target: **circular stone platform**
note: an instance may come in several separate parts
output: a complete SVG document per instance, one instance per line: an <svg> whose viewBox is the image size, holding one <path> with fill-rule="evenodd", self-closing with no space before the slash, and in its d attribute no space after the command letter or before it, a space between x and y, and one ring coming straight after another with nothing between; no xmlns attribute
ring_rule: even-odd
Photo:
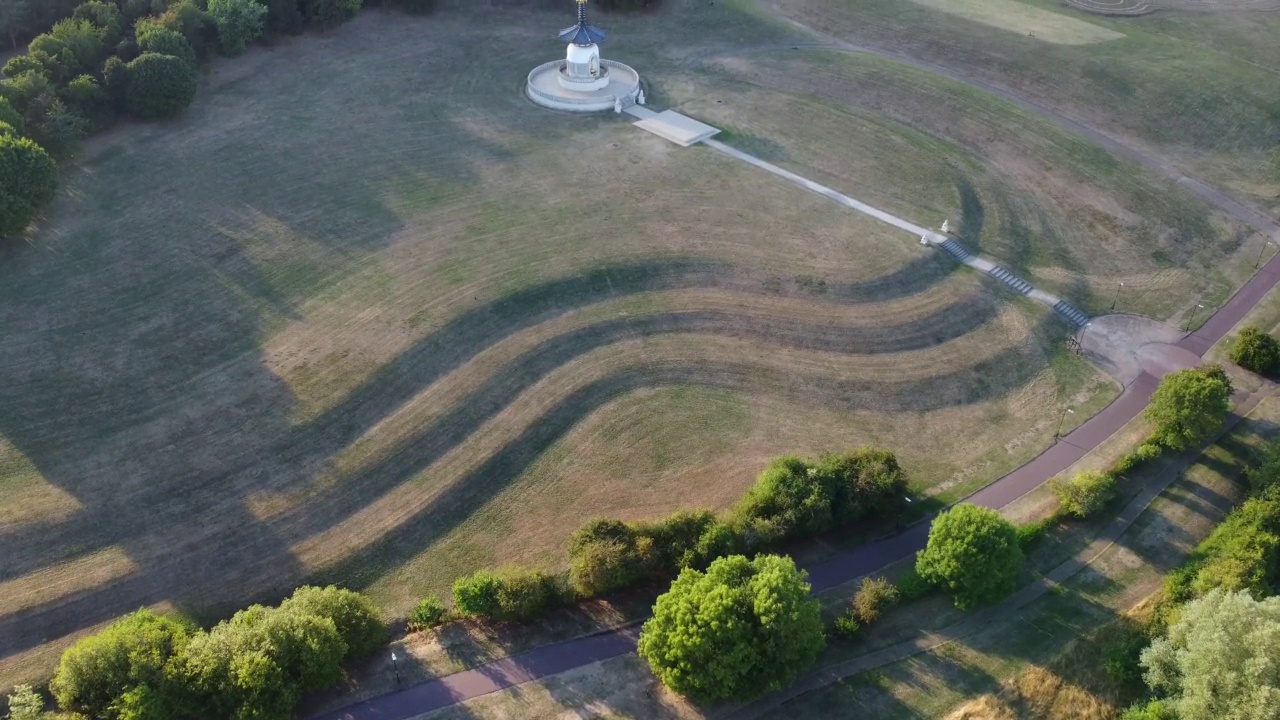
<svg viewBox="0 0 1280 720"><path fill-rule="evenodd" d="M545 63L533 69L529 74L526 89L527 96L537 104L556 109L580 112L594 112L614 109L618 99L624 108L634 104L640 88L640 80L637 72L627 65L614 61L601 59L600 64L607 71L608 82L604 87L589 91L575 91L563 87L560 79L565 63L564 59Z"/></svg>

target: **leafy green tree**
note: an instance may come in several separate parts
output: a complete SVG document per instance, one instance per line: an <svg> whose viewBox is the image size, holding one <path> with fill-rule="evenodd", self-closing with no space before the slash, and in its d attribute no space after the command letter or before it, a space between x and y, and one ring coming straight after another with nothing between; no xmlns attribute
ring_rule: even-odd
<svg viewBox="0 0 1280 720"><path fill-rule="evenodd" d="M577 594L584 597L591 597L640 582L648 573L647 562L641 551L636 533L632 528L622 521L607 519L590 520L570 537L569 550L570 569L569 574L570 585Z"/></svg>
<svg viewBox="0 0 1280 720"><path fill-rule="evenodd" d="M100 29L103 43L108 46L114 45L122 39L126 27L124 15L116 4L99 0L89 0L76 7L72 16L72 20L83 20Z"/></svg>
<svg viewBox="0 0 1280 720"><path fill-rule="evenodd" d="M1092 516L1106 505L1115 494L1116 478L1108 472L1092 470L1079 472L1069 480L1054 477L1050 483L1050 488L1058 498L1064 511L1081 518Z"/></svg>
<svg viewBox="0 0 1280 720"><path fill-rule="evenodd" d="M14 687L13 691L8 697L8 704L9 710L7 716L9 720L38 720L45 715L44 710L45 702L43 697L33 689L31 685L23 684Z"/></svg>
<svg viewBox="0 0 1280 720"><path fill-rule="evenodd" d="M29 53L16 56L7 61L0 73L7 78L14 78L27 73L36 73L48 77L50 73L48 66L53 62L43 53Z"/></svg>
<svg viewBox="0 0 1280 720"><path fill-rule="evenodd" d="M293 608L252 606L204 633L197 634L174 660L172 674L185 689L184 707L197 710L183 714L240 720L288 720L303 694L321 689L338 681L342 673L340 664L348 649L332 619Z"/></svg>
<svg viewBox="0 0 1280 720"><path fill-rule="evenodd" d="M926 549L917 556L916 569L922 577L950 592L957 607L967 609L996 602L1013 592L1023 558L1015 527L993 510L966 503L962 503L939 515L932 524Z"/></svg>
<svg viewBox="0 0 1280 720"><path fill-rule="evenodd" d="M285 612L293 611L314 615L331 620L347 646L346 660L368 654L382 647L388 639L388 630L381 620L378 609L369 597L363 594L331 585L323 588L311 586L300 587L279 606Z"/></svg>
<svg viewBox="0 0 1280 720"><path fill-rule="evenodd" d="M331 28L353 19L361 7L363 0L304 0L305 17L308 21L323 28Z"/></svg>
<svg viewBox="0 0 1280 720"><path fill-rule="evenodd" d="M151 53L145 53L127 64L128 80L126 95L129 111L137 117L145 119L169 118L179 113L191 104L197 91L196 71L190 64L174 56Z"/></svg>
<svg viewBox="0 0 1280 720"><path fill-rule="evenodd" d="M76 114L86 120L88 131L100 130L110 126L114 122L115 114L111 97L99 82L91 75L82 75L69 83L60 93L61 97Z"/></svg>
<svg viewBox="0 0 1280 720"><path fill-rule="evenodd" d="M128 105L128 99L129 73L127 64L118 57L113 56L105 62L102 70L103 88L109 98L112 109L115 113L122 113L127 111Z"/></svg>
<svg viewBox="0 0 1280 720"><path fill-rule="evenodd" d="M178 57L194 67L198 64L195 52L188 40L179 32L149 19L145 19L137 24L136 42L140 53L153 53Z"/></svg>
<svg viewBox="0 0 1280 720"><path fill-rule="evenodd" d="M1170 578L1182 578L1187 590L1170 592L1171 596L1180 599L1207 594L1216 588L1229 592L1245 590L1260 598L1270 594L1280 578L1280 498L1251 498L1231 512L1195 550L1180 572L1171 574Z"/></svg>
<svg viewBox="0 0 1280 720"><path fill-rule="evenodd" d="M29 130L33 138L55 158L66 158L74 153L80 141L87 135L89 126L88 121L60 99L54 99L45 110L44 117Z"/></svg>
<svg viewBox="0 0 1280 720"><path fill-rule="evenodd" d="M166 668L171 658L183 652L190 640L190 627L179 621L143 609L114 622L101 632L81 639L64 652L49 688L62 709L78 712L93 718L116 718L113 708L121 697L143 685L158 689L166 684Z"/></svg>
<svg viewBox="0 0 1280 720"><path fill-rule="evenodd" d="M1244 592L1230 593L1217 590L1184 606L1177 621L1170 626L1165 637L1157 639L1140 656L1148 685L1166 698L1167 704L1179 720L1274 720L1280 707L1280 664L1276 658L1276 648L1280 646L1280 597L1257 601Z"/></svg>
<svg viewBox="0 0 1280 720"><path fill-rule="evenodd" d="M760 555L751 561L739 555L716 559L705 572L685 569L655 604L653 617L643 625L638 651L667 687L701 701L748 699L784 686L815 661L825 643L819 603L810 597L805 573L797 569L790 558Z"/></svg>
<svg viewBox="0 0 1280 720"><path fill-rule="evenodd" d="M895 512L900 508L907 493L907 478L894 453L888 450L867 446L849 453L828 455L822 458L816 466L816 475L826 486L831 499L831 511L834 523L839 526L872 514Z"/></svg>
<svg viewBox="0 0 1280 720"><path fill-rule="evenodd" d="M1280 372L1280 343L1272 336L1262 331L1255 326L1250 325L1243 328L1230 346L1230 360L1239 366L1259 374L1269 376Z"/></svg>
<svg viewBox="0 0 1280 720"><path fill-rule="evenodd" d="M448 610L440 599L434 596L428 596L417 604L408 617L408 626L411 631L419 631L436 627L444 623L448 617Z"/></svg>
<svg viewBox="0 0 1280 720"><path fill-rule="evenodd" d="M0 237L9 237L20 233L27 228L38 213L54 198L58 184L57 166L47 152L31 139L8 134L0 136Z"/></svg>
<svg viewBox="0 0 1280 720"><path fill-rule="evenodd" d="M817 470L811 464L796 456L785 456L773 460L759 476L756 483L736 507L734 512L743 524L759 535L760 542L767 544L787 539L807 537L830 528L833 522L831 489L817 475Z"/></svg>
<svg viewBox="0 0 1280 720"><path fill-rule="evenodd" d="M497 598L498 612L495 619L518 621L526 621L544 614L560 603L562 595L555 578L547 573L535 571L521 571L510 569L499 573L500 584L498 588Z"/></svg>
<svg viewBox="0 0 1280 720"><path fill-rule="evenodd" d="M208 0L208 10L217 26L220 44L223 52L228 55L238 55L244 51L249 42L261 36L265 31L268 8L255 0Z"/></svg>
<svg viewBox="0 0 1280 720"><path fill-rule="evenodd" d="M1211 437L1221 429L1230 410L1231 384L1220 367L1211 365L1174 372L1164 377L1145 411L1145 416L1154 426L1153 439L1172 450L1185 450L1198 445Z"/></svg>
<svg viewBox="0 0 1280 720"><path fill-rule="evenodd" d="M49 72L50 79L57 83L62 84L79 75L91 72L106 58L108 46L104 39L105 31L86 19L68 19L59 22L48 32L33 39L29 45L29 55L50 57L44 63Z"/></svg>
<svg viewBox="0 0 1280 720"><path fill-rule="evenodd" d="M218 30L213 18L192 0L179 0L172 4L159 17L156 22L165 27L181 34L185 37L199 59L205 60L214 54L218 41Z"/></svg>

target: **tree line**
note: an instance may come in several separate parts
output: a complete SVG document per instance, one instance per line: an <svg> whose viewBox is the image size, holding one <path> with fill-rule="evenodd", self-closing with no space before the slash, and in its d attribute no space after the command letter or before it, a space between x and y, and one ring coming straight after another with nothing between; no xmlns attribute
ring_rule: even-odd
<svg viewBox="0 0 1280 720"><path fill-rule="evenodd" d="M111 127L122 117L159 121L182 113L196 97L199 66L219 55L236 56L259 38L304 32L308 27L330 28L354 18L364 0L92 0L75 4L59 1L0 0L0 27L6 28L12 42L29 32L34 33L26 52L3 65L0 82L0 238L21 234L55 195L58 183L56 162L70 156L83 138ZM434 0L397 0L395 4L409 12L428 12Z"/></svg>

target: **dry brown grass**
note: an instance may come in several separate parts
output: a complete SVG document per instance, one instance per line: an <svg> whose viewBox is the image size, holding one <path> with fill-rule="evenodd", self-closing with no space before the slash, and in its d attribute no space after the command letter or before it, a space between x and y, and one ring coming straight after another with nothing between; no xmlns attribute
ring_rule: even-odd
<svg viewBox="0 0 1280 720"><path fill-rule="evenodd" d="M1061 326L1043 309L1016 302L901 234L707 150L676 148L612 118L569 118L535 109L498 81L559 51L543 32L559 15L487 14L485 28L510 42L459 44L475 18L445 14L415 21L371 12L330 35L302 38L214 65L191 112L171 125L128 125L95 140L34 242L0 256L0 437L0 584L15 591L0 596L0 683L39 678L75 634L135 607L166 601L208 620L253 600L271 600L302 582L331 580L370 590L393 618L476 567L513 562L555 565L567 534L589 514L652 518L677 507L729 505L769 457L784 452L819 453L870 441L896 448L922 490L983 482L1034 454L1052 435L1052 409L1063 395L1105 399L1107 382L1060 353ZM670 16L636 20L633 61L676 79L689 71L662 50L690 30Z"/></svg>

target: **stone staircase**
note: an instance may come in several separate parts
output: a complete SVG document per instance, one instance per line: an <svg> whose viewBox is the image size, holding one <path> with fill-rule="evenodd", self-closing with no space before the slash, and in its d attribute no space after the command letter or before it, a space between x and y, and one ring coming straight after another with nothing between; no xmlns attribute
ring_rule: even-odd
<svg viewBox="0 0 1280 720"><path fill-rule="evenodd" d="M1030 283L1018 277L1011 272L999 265L994 265L988 272L989 275L1007 285L1022 295L1028 295L1034 288Z"/></svg>
<svg viewBox="0 0 1280 720"><path fill-rule="evenodd" d="M1053 309L1079 327L1085 326L1091 320L1087 314L1063 300L1060 300L1054 304Z"/></svg>
<svg viewBox="0 0 1280 720"><path fill-rule="evenodd" d="M1050 306L1056 312L1078 327L1083 327L1090 321L1090 317L1084 312L1065 301L1034 289L1033 285L1002 266L976 256L967 250L964 245L954 239L933 233L928 241L947 252L962 263L986 274L1024 296L1029 296Z"/></svg>

